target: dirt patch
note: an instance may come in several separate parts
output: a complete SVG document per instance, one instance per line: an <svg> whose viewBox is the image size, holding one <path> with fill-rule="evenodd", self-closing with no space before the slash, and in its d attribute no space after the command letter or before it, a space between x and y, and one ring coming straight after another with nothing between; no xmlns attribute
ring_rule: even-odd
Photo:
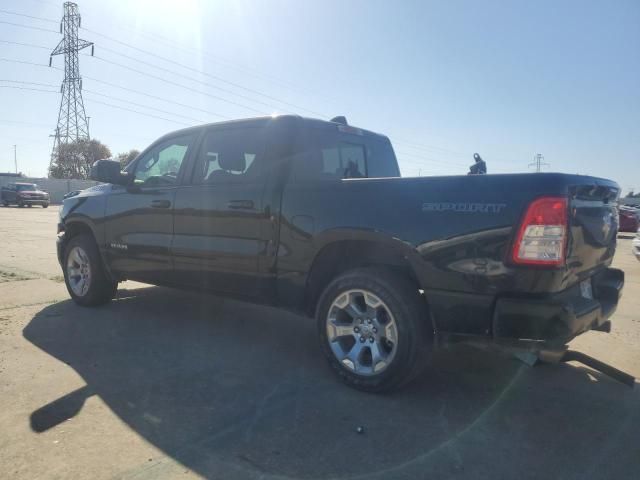
<svg viewBox="0 0 640 480"><path fill-rule="evenodd" d="M14 271L10 270L0 270L0 283L16 281L27 280L32 279L37 277L30 275L23 272Z"/></svg>

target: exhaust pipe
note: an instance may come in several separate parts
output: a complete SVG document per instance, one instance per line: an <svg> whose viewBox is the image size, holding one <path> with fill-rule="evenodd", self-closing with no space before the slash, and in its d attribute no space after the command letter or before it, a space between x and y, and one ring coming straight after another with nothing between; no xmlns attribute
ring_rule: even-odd
<svg viewBox="0 0 640 480"><path fill-rule="evenodd" d="M571 350L566 350L560 359L561 362L575 361L579 362L616 380L632 388L635 386L635 377L615 368L592 357L583 353Z"/></svg>

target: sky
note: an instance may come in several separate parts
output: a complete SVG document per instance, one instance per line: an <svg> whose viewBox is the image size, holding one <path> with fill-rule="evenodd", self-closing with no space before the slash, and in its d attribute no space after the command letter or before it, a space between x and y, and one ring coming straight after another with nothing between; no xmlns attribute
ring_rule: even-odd
<svg viewBox="0 0 640 480"><path fill-rule="evenodd" d="M388 135L395 147L403 176L466 174L476 151L486 160L490 173L533 172L529 165L537 153L544 155L544 170L594 175L615 179L625 191L640 188L640 2L636 0L595 1L551 0L474 1L282 0L256 1L204 0L78 0L82 22L79 37L95 43L94 58L86 48L80 57L84 101L92 136L109 146L113 154L147 146L163 134L189 125L268 114L291 113L327 119L345 114L350 124ZM61 56L53 57L53 68L48 68L49 54L61 39L58 29L63 2L48 0L0 0L0 171L14 171L14 144L20 171L32 176L46 176L57 118L64 62Z"/></svg>

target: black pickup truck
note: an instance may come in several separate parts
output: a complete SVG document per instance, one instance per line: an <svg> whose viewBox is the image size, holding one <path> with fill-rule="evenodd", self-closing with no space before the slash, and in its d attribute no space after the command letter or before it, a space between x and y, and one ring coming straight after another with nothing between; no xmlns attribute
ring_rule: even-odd
<svg viewBox="0 0 640 480"><path fill-rule="evenodd" d="M319 342L332 367L349 385L368 391L392 390L415 378L436 347L450 341L473 341L536 352L561 347L583 331L608 329L624 283L623 271L610 268L616 245L618 185L610 180L567 174L523 174L401 178L391 142L385 136L353 127L341 119L329 122L289 115L236 121L194 127L165 135L145 150L121 172L119 163L104 159L93 166L93 178L105 183L64 201L58 229L58 254L70 296L81 306L101 305L114 298L119 281L130 279L153 284L200 290L295 310L316 317Z"/></svg>

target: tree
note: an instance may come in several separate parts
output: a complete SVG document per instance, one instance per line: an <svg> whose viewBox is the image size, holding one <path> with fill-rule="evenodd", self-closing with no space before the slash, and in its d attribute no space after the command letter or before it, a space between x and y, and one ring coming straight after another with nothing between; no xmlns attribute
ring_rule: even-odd
<svg viewBox="0 0 640 480"><path fill-rule="evenodd" d="M118 154L115 159L119 161L123 169L127 165L139 155L140 151L136 149L132 149L128 152L124 152Z"/></svg>
<svg viewBox="0 0 640 480"><path fill-rule="evenodd" d="M111 157L111 152L109 148L96 139L89 140L79 140L65 144L59 144L54 153L54 161L49 172L49 176L53 178L76 179L88 179L91 167L95 161Z"/></svg>

